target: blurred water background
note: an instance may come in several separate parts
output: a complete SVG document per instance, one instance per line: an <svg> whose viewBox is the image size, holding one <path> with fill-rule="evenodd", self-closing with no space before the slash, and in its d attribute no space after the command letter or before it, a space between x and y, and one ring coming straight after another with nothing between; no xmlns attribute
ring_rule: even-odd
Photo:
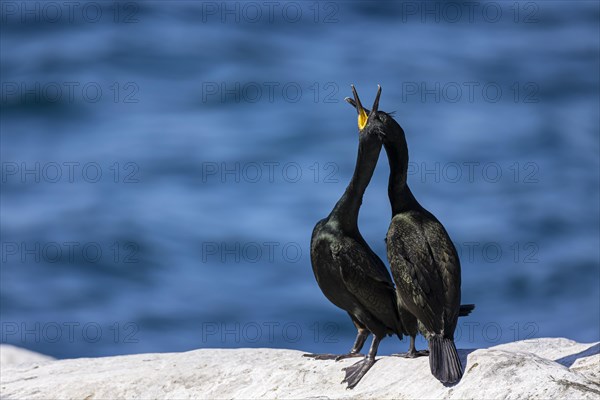
<svg viewBox="0 0 600 400"><path fill-rule="evenodd" d="M329 213L352 175L357 149L356 113L343 100L354 82L365 104L371 105L378 82L383 88L380 109L393 112L407 134L411 160L408 180L418 200L444 223L462 256L463 302L478 304L472 316L461 321L457 337L460 347L482 347L525 338L559 336L587 342L600 340L599 167L599 7L596 1L500 2L298 2L263 3L170 1L62 3L6 1L1 8L1 229L2 253L0 305L3 341L59 357L176 351L207 347L277 347L341 353L350 347L356 332L347 315L324 299L314 279L309 260L309 239L314 224ZM385 259L384 237L391 217L386 188L389 169L383 152L360 213L360 230L376 252ZM407 345L392 337L383 342L381 355L405 350Z"/></svg>

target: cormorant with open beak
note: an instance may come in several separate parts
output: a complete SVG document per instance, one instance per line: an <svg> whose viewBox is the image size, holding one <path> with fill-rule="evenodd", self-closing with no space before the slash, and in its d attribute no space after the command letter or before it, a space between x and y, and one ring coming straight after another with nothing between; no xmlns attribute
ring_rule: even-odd
<svg viewBox="0 0 600 400"><path fill-rule="evenodd" d="M358 228L358 216L364 193L371 179L378 160L382 145L381 140L370 133L369 122L377 112L381 90L378 91L371 113L367 114L361 104L354 86L352 86L358 117L359 139L358 155L354 173L348 186L328 217L318 222L313 230L311 242L311 262L316 279L324 295L335 305L348 313L358 331L354 345L348 354L341 355L323 354L310 354L304 355L318 359L339 359L361 356L360 352L369 334L373 333L373 340L368 355L356 364L344 369L346 374L344 381L348 383L348 388L353 388L373 365L380 341L387 335L395 334L402 340L402 327L398 312L396 295L392 279L382 260L374 253L363 238Z"/></svg>
<svg viewBox="0 0 600 400"><path fill-rule="evenodd" d="M369 114L370 132L382 140L387 154L390 168L388 193L392 209L392 219L386 238L388 259L396 286L401 318L404 327L412 338L408 357L422 354L414 349L414 336L417 330L416 318L419 330L428 339L430 368L433 375L444 384L453 384L459 381L464 372L454 343L454 333L459 316L467 315L474 309L474 305L460 305L461 295L461 272L459 259L455 248L445 229L438 219L419 204L407 185L408 151L404 131L389 113L380 112ZM362 107L356 101L346 100L358 109ZM408 317L407 312L414 318Z"/></svg>

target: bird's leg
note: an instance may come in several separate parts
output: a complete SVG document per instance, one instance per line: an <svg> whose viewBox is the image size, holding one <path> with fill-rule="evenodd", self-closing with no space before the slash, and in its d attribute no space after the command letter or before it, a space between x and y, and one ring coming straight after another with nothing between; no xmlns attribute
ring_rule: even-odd
<svg viewBox="0 0 600 400"><path fill-rule="evenodd" d="M347 389L353 389L359 382L362 378L374 364L376 360L375 359L379 344L383 337L374 334L372 344L368 354L364 359L356 363L349 367L344 368L345 374L345 378L342 382L348 383Z"/></svg>
<svg viewBox="0 0 600 400"><path fill-rule="evenodd" d="M370 332L365 329L361 329L359 328L355 342L351 350L348 354L340 355L334 360L338 361L347 358L364 356L360 352L363 347L366 340Z"/></svg>
<svg viewBox="0 0 600 400"><path fill-rule="evenodd" d="M393 354L391 355L394 356L408 358L415 358L423 356L428 356L430 351L426 350L417 351L415 347L415 335L411 335L409 349L407 353Z"/></svg>
<svg viewBox="0 0 600 400"><path fill-rule="evenodd" d="M365 329L359 328L355 342L352 348L349 353L341 355L331 354L305 354L302 356L313 358L317 360L334 360L338 361L347 358L363 356L360 352L370 332Z"/></svg>

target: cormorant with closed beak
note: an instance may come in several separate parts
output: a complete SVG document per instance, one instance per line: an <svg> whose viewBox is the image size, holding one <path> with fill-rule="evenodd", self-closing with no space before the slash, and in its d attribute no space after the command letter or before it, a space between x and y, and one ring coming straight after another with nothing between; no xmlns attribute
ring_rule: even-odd
<svg viewBox="0 0 600 400"><path fill-rule="evenodd" d="M464 372L454 342L454 333L459 315L468 315L475 305L460 305L461 293L461 277L460 262L455 248L445 229L436 217L418 203L407 184L408 152L404 131L390 114L380 111L369 115L372 135L382 139L388 158L390 169L388 193L392 209L392 218L386 239L388 258L395 283L404 327L411 335L411 348L408 355L415 354L413 333L417 330L416 321L407 318L405 310L418 320L418 328L428 341L430 368L433 375L444 384L453 384L459 382ZM349 100L352 105L357 104Z"/></svg>

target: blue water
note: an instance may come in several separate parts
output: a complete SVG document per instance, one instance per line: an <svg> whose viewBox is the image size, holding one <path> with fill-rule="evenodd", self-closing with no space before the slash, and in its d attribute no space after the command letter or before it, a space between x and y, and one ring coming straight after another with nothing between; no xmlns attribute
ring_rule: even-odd
<svg viewBox="0 0 600 400"><path fill-rule="evenodd" d="M275 347L334 352L347 350L356 334L348 316L325 300L313 278L309 257L309 239L314 223L328 214L349 181L356 160L357 136L355 111L343 101L354 82L365 104L371 104L378 82L383 88L380 109L392 111L407 133L411 160L408 180L419 201L443 222L461 253L463 302L478 304L472 316L461 321L457 335L459 347L482 347L530 337L560 336L588 342L600 340L599 168L599 7L596 1L508 2L482 2L471 12L466 3L293 2L281 4L271 12L259 3L164 1L117 3L102 1L69 11L58 3L61 14L36 2L3 2L1 12L1 224L2 260L0 275L1 341L63 358L147 352L181 351L203 347ZM359 225L369 244L385 260L384 238L391 215L386 192L388 165L383 153L361 209ZM407 344L390 337L382 344L381 355L404 350Z"/></svg>

